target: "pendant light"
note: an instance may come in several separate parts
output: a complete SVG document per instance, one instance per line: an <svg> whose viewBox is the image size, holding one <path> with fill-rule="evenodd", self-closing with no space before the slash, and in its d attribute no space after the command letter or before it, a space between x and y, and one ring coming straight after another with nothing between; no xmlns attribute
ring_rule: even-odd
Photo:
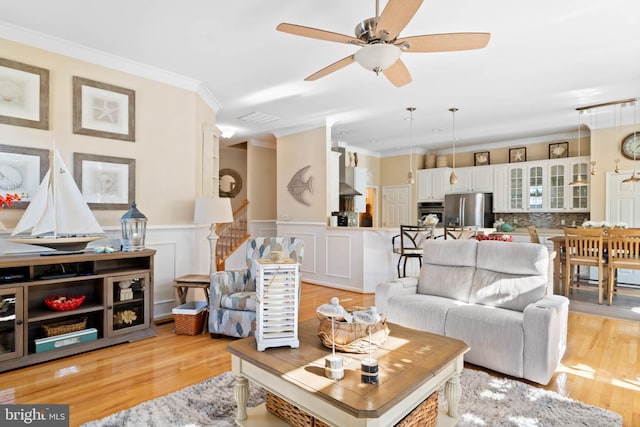
<svg viewBox="0 0 640 427"><path fill-rule="evenodd" d="M583 186L589 183L582 178L582 171L579 163L578 166L579 168L577 177L567 185L571 186ZM579 118L578 129L578 158L580 157L581 143L581 126L582 122L581 117L584 111L579 109L578 118Z"/></svg>
<svg viewBox="0 0 640 427"><path fill-rule="evenodd" d="M640 178L636 173L635 167L636 155L636 150L634 150L634 169L631 177L627 178L622 181L624 183L633 183L640 182ZM637 124L636 117L637 107L637 103L636 101L632 101L629 105L633 105L634 107L634 123L633 132L634 136L633 138L634 142L636 140L637 132L636 128Z"/></svg>
<svg viewBox="0 0 640 427"><path fill-rule="evenodd" d="M455 127L455 114L459 109L454 107L449 109L452 113L452 160L453 166L449 181L451 185L455 185L458 181L455 173L456 159L456 155L455 148L456 144Z"/></svg>
<svg viewBox="0 0 640 427"><path fill-rule="evenodd" d="M409 140L410 148L410 152L409 171L407 176L407 180L409 184L415 184L415 177L413 171L412 159L413 155L412 145L413 123L413 112L417 109L414 107L407 107L406 110L410 112L410 116L408 119L410 123Z"/></svg>

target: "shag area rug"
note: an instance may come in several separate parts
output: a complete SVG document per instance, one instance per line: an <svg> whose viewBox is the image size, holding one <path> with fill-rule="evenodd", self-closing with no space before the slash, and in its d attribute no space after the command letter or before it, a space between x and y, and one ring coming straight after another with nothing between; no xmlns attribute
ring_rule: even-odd
<svg viewBox="0 0 640 427"><path fill-rule="evenodd" d="M520 426L531 427L554 426L570 427L579 426L622 426L622 417L616 413L564 397L557 393L536 388L515 380L493 377L481 371L464 369L461 380L463 393L459 406L460 417L457 426ZM103 419L86 423L82 427L163 426L233 426L236 408L233 395L235 378L229 371L197 384L117 413ZM250 397L248 407L256 406L264 402L264 391L250 382ZM446 407L446 401L440 389L440 407Z"/></svg>

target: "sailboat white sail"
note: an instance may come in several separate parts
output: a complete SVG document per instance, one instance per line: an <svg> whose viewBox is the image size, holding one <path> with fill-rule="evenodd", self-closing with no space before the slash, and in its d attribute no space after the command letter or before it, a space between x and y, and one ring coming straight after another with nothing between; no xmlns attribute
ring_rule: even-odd
<svg viewBox="0 0 640 427"><path fill-rule="evenodd" d="M13 231L12 236L30 230L33 238L25 238L7 239L12 242L31 244L49 247L56 249L74 250L83 249L88 242L104 237L94 235L104 233L87 204L77 186L69 170L55 147L50 168L45 176L20 220Z"/></svg>

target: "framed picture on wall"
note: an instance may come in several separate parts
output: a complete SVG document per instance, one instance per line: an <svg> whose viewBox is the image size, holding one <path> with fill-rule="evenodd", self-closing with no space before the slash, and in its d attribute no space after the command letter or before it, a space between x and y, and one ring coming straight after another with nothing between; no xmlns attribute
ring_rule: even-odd
<svg viewBox="0 0 640 427"><path fill-rule="evenodd" d="M49 70L2 58L0 58L0 123L42 129L49 129Z"/></svg>
<svg viewBox="0 0 640 427"><path fill-rule="evenodd" d="M561 142L557 143L549 143L549 159L564 158L568 157L568 142Z"/></svg>
<svg viewBox="0 0 640 427"><path fill-rule="evenodd" d="M474 166L480 166L489 165L490 163L490 152L486 151L487 152L480 152L474 153Z"/></svg>
<svg viewBox="0 0 640 427"><path fill-rule="evenodd" d="M128 209L135 199L135 159L131 159L80 153L74 153L74 179L90 208L95 209Z"/></svg>
<svg viewBox="0 0 640 427"><path fill-rule="evenodd" d="M99 137L129 141L135 141L135 91L108 84L74 76L73 81L73 133Z"/></svg>
<svg viewBox="0 0 640 427"><path fill-rule="evenodd" d="M517 148L513 148L509 149L509 162L512 163L522 162L526 161L526 147L521 147Z"/></svg>
<svg viewBox="0 0 640 427"><path fill-rule="evenodd" d="M0 145L0 194L18 194L21 198L21 202L14 202L13 206L19 208L26 208L38 188L48 169L49 161L49 150L5 145Z"/></svg>

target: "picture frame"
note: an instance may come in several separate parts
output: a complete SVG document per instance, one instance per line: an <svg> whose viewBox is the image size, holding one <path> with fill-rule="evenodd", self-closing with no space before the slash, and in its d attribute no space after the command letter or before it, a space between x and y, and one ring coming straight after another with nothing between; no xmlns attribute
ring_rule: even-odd
<svg viewBox="0 0 640 427"><path fill-rule="evenodd" d="M0 145L0 194L12 193L16 193L21 197L21 201L12 203L14 208L26 208L48 170L49 162L49 150L43 149L5 145Z"/></svg>
<svg viewBox="0 0 640 427"><path fill-rule="evenodd" d="M109 84L74 76L73 81L73 133L91 136L135 142L135 91Z"/></svg>
<svg viewBox="0 0 640 427"><path fill-rule="evenodd" d="M474 153L474 166L481 166L490 165L490 154L489 150L484 152L478 152Z"/></svg>
<svg viewBox="0 0 640 427"><path fill-rule="evenodd" d="M526 147L519 147L517 148L510 148L509 151L509 163L525 162L526 160Z"/></svg>
<svg viewBox="0 0 640 427"><path fill-rule="evenodd" d="M549 143L549 159L566 158L568 157L569 147L569 142L559 142L557 143Z"/></svg>
<svg viewBox="0 0 640 427"><path fill-rule="evenodd" d="M128 209L135 200L135 159L80 153L74 153L73 161L74 167L74 179L85 200L91 209L99 209L103 210L114 209Z"/></svg>
<svg viewBox="0 0 640 427"><path fill-rule="evenodd" d="M48 130L49 126L49 70L7 59L0 58L0 106L0 123Z"/></svg>

